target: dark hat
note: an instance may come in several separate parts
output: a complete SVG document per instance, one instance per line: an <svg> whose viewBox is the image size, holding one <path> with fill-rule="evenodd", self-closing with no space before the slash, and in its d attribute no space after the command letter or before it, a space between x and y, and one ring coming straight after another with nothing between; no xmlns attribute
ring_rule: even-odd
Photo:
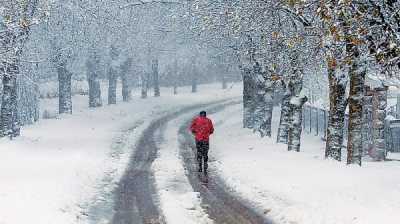
<svg viewBox="0 0 400 224"><path fill-rule="evenodd" d="M205 117L206 115L206 111L202 111L198 114L201 114L199 115Z"/></svg>

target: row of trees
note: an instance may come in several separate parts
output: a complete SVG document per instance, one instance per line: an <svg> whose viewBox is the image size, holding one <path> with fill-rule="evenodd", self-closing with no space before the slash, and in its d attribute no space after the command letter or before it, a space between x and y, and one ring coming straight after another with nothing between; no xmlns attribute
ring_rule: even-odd
<svg viewBox="0 0 400 224"><path fill-rule="evenodd" d="M277 141L288 144L288 150L300 151L300 143L302 114L302 106L307 100L306 94L303 88L303 80L307 73L315 72L328 78L329 100L329 120L327 129L326 158L342 160L341 150L344 138L343 133L346 108L348 107L349 120L347 142L347 164L361 164L362 148L362 127L364 88L366 76L378 73L382 84L385 85L385 80L396 75L399 69L400 19L399 8L400 2L395 0L340 1L336 0L296 1L255 0L251 1L241 0L226 1L222 0L193 0L192 7L194 18L193 29L205 37L211 38L218 44L222 38L224 43L220 50L236 56L243 78L244 85L243 96L244 115L243 122L245 128L250 128L264 136L271 136L272 98L277 87L283 90L280 122Z"/></svg>
<svg viewBox="0 0 400 224"><path fill-rule="evenodd" d="M2 89L0 123L0 136L18 136L21 121L37 120L37 93L38 83L56 79L59 83L59 113L72 113L71 83L75 79L87 79L89 88L89 107L102 106L101 79L108 79L108 104L115 104L118 78L122 81L122 94L125 101L130 100L130 88L133 82L142 85L141 97L146 98L150 81L155 85L154 96L160 96L158 79L173 87L175 92L182 83L191 82L193 92L202 74L200 67L207 71L206 80L220 79L226 88L226 74L239 68L244 84L243 97L244 103L243 125L265 136L271 136L271 123L274 97L278 89L281 93L281 114L277 141L288 144L288 150L300 151L302 107L307 100L315 98L307 94L306 88L315 90L311 76L327 82L317 82L319 90L324 83L329 91L329 119L327 131L326 157L341 160L345 111L349 108L349 121L347 141L347 164L361 164L362 146L361 134L363 113L364 84L366 76L378 73L383 86L387 78L395 76L399 68L399 2L392 0L345 1L331 0L306 1L248 0L139 1L126 2L122 0L113 1L91 0L4 0L0 8L0 74L2 81ZM166 74L167 78L163 79L159 74Z"/></svg>
<svg viewBox="0 0 400 224"><path fill-rule="evenodd" d="M137 1L127 2L123 0L112 1L94 0L5 0L0 2L0 97L1 110L0 119L0 137L8 136L14 137L19 135L21 125L39 120L39 85L48 82L58 82L59 114L69 114L73 113L73 105L71 88L75 80L88 80L88 106L93 108L102 106L102 84L104 79L108 82L107 104L116 104L118 79L122 84L122 101L129 101L131 97L132 86L141 86L141 97L146 99L150 87L154 88L154 96L160 96L160 85L173 86L174 94L178 94L178 86L190 84L193 92L197 92L197 84L206 81L215 81L220 73L235 72L228 60L216 57L214 49L198 44L195 33L189 27L191 20L190 4L185 1ZM222 79L225 87L227 78Z"/></svg>

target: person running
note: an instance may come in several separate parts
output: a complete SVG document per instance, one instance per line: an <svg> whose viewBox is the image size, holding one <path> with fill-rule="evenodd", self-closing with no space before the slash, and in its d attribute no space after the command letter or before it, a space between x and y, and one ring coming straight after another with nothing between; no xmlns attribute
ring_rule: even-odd
<svg viewBox="0 0 400 224"><path fill-rule="evenodd" d="M190 131L192 132L195 137L197 153L197 159L199 166L198 172L203 172L203 161L204 163L204 174L207 174L208 162L209 141L209 137L214 131L213 123L210 119L206 117L206 111L201 111L198 117L194 118L192 122L190 127Z"/></svg>

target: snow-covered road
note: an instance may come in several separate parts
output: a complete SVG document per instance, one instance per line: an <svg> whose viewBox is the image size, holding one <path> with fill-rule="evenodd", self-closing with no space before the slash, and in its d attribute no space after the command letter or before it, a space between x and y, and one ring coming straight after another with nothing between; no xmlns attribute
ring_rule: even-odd
<svg viewBox="0 0 400 224"><path fill-rule="evenodd" d="M222 181L215 176L210 179L207 185L202 184L194 167L192 140L187 134L187 119L192 117L200 110L205 108L210 112L222 111L225 107L240 103L237 101L227 100L225 104L221 101L187 107L171 113L153 121L149 127L143 132L135 147L135 152L131 157L128 167L118 185L115 196L114 214L111 223L116 224L127 223L131 224L166 223L209 223L252 224L270 223L263 216L256 213L239 199L234 197L226 188ZM180 138L180 148L177 144L179 131ZM186 203L173 199L178 197ZM176 136L164 136L172 133ZM179 149L181 153L176 153Z"/></svg>
<svg viewBox="0 0 400 224"><path fill-rule="evenodd" d="M159 210L156 196L157 192L154 185L154 179L151 167L152 163L156 159L160 144L162 140L166 125L170 120L186 113L196 111L207 106L203 104L199 105L191 106L169 113L162 117L151 122L150 126L143 132L135 147L135 152L131 157L129 164L115 191L116 197L114 209L115 213L112 219L111 223L115 224L130 223L141 223L145 224L150 223L165 223L161 210ZM220 101L213 103L222 103Z"/></svg>

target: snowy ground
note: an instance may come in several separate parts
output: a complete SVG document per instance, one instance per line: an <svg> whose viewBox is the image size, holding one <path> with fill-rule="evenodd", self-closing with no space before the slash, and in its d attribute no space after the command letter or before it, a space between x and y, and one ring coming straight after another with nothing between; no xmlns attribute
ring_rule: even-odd
<svg viewBox="0 0 400 224"><path fill-rule="evenodd" d="M151 121L167 113L185 106L233 97L237 97L241 94L239 84L228 90L220 90L219 84L199 87L200 92L196 94L189 93L189 89L181 89L181 94L175 96L171 95L171 89L162 89L163 96L159 98L138 99L138 91L134 92L135 96L133 102L93 109L87 109L87 96L74 96L74 114L50 120L42 120L36 124L23 129L22 136L12 141L4 139L0 140L0 224L18 224L23 223L56 224L88 223L87 215L97 206L101 207L124 171L135 142ZM210 115L216 126L216 132L212 138L211 151L211 175L220 175L235 192L244 199L252 202L255 207L278 223L339 224L397 223L400 218L400 180L397 176L400 170L400 155L391 153L392 162L365 162L363 167L351 166L323 159L323 143L318 137L303 135L302 152L287 152L285 145L275 144L275 137L262 139L248 130L242 129L241 106L237 105L216 114ZM178 149L177 128L192 115L190 112L168 123L159 153L159 158L154 161L152 168L155 173L156 184L158 189L162 211L168 223L212 223L202 207L198 192L194 192L187 178ZM42 100L42 110L57 110L57 100ZM275 125L279 114L275 113ZM102 223L101 218L93 223Z"/></svg>
<svg viewBox="0 0 400 224"><path fill-rule="evenodd" d="M238 84L231 89L221 90L219 84L214 85L199 86L199 93L194 94L190 93L188 88L181 88L179 95L173 97L171 89L162 89L163 97L157 98L139 99L136 90L133 102L115 105L94 109L87 109L87 96L73 96L74 114L62 116L58 119L42 120L34 125L25 127L22 132L22 136L12 141L5 139L0 140L0 156L3 160L0 164L0 224L36 223L41 224L48 224L87 223L86 217L91 207L102 201L101 196L111 191L113 187L112 183L116 183L123 172L132 149L132 145L151 120L161 116L167 112L188 105L211 102L215 100L239 96L241 91ZM42 101L41 110L57 110L57 99ZM102 96L107 96L105 91Z"/></svg>
<svg viewBox="0 0 400 224"><path fill-rule="evenodd" d="M213 157L212 168L218 172L235 191L245 199L252 201L257 208L272 218L278 223L331 224L354 224L397 223L400 218L400 180L399 176L400 166L400 161L386 162L365 162L363 167L351 166L323 159L323 143L319 138L307 135L303 136L302 153L288 152L285 145L275 143L276 137L261 139L250 131L242 129L241 117L242 113L240 105L212 116L217 124L211 147L211 156ZM276 113L275 119L279 118ZM276 127L272 130L276 131Z"/></svg>

